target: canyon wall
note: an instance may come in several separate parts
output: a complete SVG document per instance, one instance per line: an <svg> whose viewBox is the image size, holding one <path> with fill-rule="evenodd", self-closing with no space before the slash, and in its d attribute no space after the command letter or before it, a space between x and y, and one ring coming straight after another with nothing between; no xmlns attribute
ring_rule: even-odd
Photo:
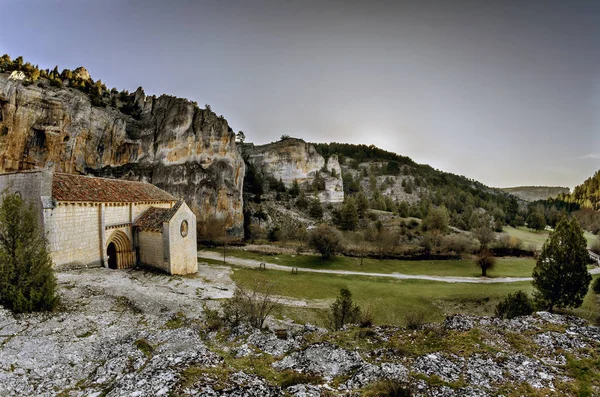
<svg viewBox="0 0 600 397"><path fill-rule="evenodd" d="M293 183L295 179L303 189L309 189L318 173L325 181L325 189L318 192L317 196L321 202L330 203L343 202L344 196L341 169L337 156L333 155L327 160L319 154L313 145L300 139L292 138L287 138L276 142L259 146L245 145L243 150L247 160L263 173L283 182L288 189Z"/></svg>
<svg viewBox="0 0 600 397"><path fill-rule="evenodd" d="M86 94L75 89L52 87L42 79L37 83L29 85L0 72L0 172L53 167L56 171L148 181L178 197L184 198L197 215L199 222L222 218L231 236L241 236L243 228L242 191L245 166L236 146L234 134L226 120L208 109L200 109L195 102L169 96L147 97L141 89L135 92L135 104L139 112L136 119L112 107L94 107Z"/></svg>

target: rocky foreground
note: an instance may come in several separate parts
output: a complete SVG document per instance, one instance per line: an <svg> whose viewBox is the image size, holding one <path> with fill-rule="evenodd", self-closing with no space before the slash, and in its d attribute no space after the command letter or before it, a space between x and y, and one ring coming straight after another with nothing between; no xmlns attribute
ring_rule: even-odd
<svg viewBox="0 0 600 397"><path fill-rule="evenodd" d="M58 273L63 309L56 313L15 316L4 310L0 311L0 396L83 396L273 396L394 395L443 396L600 395L600 329L578 318L542 313L510 320L458 316L450 317L442 324L433 324L414 330L392 327L355 328L334 332L307 325L271 322L271 331L263 332L243 327L232 328L208 326L203 307L217 307L216 299L230 297L233 288L228 269L204 266L200 274L192 278L173 277L141 271L74 270Z"/></svg>

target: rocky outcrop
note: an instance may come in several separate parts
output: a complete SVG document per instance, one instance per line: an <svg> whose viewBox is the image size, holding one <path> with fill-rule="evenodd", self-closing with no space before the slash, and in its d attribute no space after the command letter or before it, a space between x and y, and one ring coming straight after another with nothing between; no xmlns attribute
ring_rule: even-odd
<svg viewBox="0 0 600 397"><path fill-rule="evenodd" d="M382 393L369 395L456 396L513 396L534 395L555 396L599 395L600 329L579 318L542 312L509 320L459 315L448 317L443 324L425 324L417 330L393 326L349 327L332 333L312 325L267 319L270 331L260 331L245 325L223 327L216 331L207 317L206 308L216 309L219 299L231 297L235 288L228 267L200 266L200 277L180 279L175 285L169 276L131 269L118 272L95 269L61 271L56 274L63 311L14 315L0 306L0 396L169 396L315 396L326 395L353 396L364 395L373 384L377 384Z"/></svg>
<svg viewBox="0 0 600 397"><path fill-rule="evenodd" d="M514 187L502 188L500 190L507 192L517 197L522 200L532 202L539 200L545 200L549 198L556 198L560 194L569 194L570 190L568 187L561 187L539 186L522 186L518 187Z"/></svg>
<svg viewBox="0 0 600 397"><path fill-rule="evenodd" d="M27 86L18 81L10 80L7 74L0 74L0 172L47 167L63 172L96 175L148 181L178 197L184 198L197 215L199 222L206 221L214 217L222 219L231 234L240 236L243 226L242 203L244 163L236 147L233 131L223 117L219 117L209 109L200 109L195 102L169 96L147 97L140 88L135 94L135 105L140 117L134 118L112 107L93 107L88 96L77 90L51 87L43 80ZM85 77L87 71L78 69L78 73Z"/></svg>
<svg viewBox="0 0 600 397"><path fill-rule="evenodd" d="M265 174L283 182L286 187L291 187L295 179L301 187L310 188L318 174L324 179L325 188L316 194L321 202L343 202L344 196L341 168L336 155L332 155L327 160L319 154L313 145L300 139L292 138L286 138L274 143L257 146L245 145L243 151L248 161Z"/></svg>

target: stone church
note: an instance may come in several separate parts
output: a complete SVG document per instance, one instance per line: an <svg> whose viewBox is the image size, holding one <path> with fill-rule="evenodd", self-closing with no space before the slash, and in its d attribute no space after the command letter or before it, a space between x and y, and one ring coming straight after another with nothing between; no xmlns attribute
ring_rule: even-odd
<svg viewBox="0 0 600 397"><path fill-rule="evenodd" d="M189 274L197 272L196 230L196 217L188 206L168 193L149 183L68 174L42 170L0 174L0 191L16 192L35 206L39 214L39 220L48 240L50 253L55 266L102 266L113 269L129 268L137 264L149 266L171 274Z"/></svg>

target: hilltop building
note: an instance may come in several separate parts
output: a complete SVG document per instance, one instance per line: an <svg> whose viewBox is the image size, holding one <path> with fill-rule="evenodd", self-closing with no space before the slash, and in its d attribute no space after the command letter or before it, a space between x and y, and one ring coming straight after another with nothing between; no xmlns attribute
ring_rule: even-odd
<svg viewBox="0 0 600 397"><path fill-rule="evenodd" d="M189 274L197 272L196 238L196 217L188 206L168 193L149 183L59 173L43 170L0 174L0 191L16 192L35 206L39 213L39 220L48 240L50 254L56 267L89 266L102 266L113 269L123 269L139 264L151 266L171 274Z"/></svg>

